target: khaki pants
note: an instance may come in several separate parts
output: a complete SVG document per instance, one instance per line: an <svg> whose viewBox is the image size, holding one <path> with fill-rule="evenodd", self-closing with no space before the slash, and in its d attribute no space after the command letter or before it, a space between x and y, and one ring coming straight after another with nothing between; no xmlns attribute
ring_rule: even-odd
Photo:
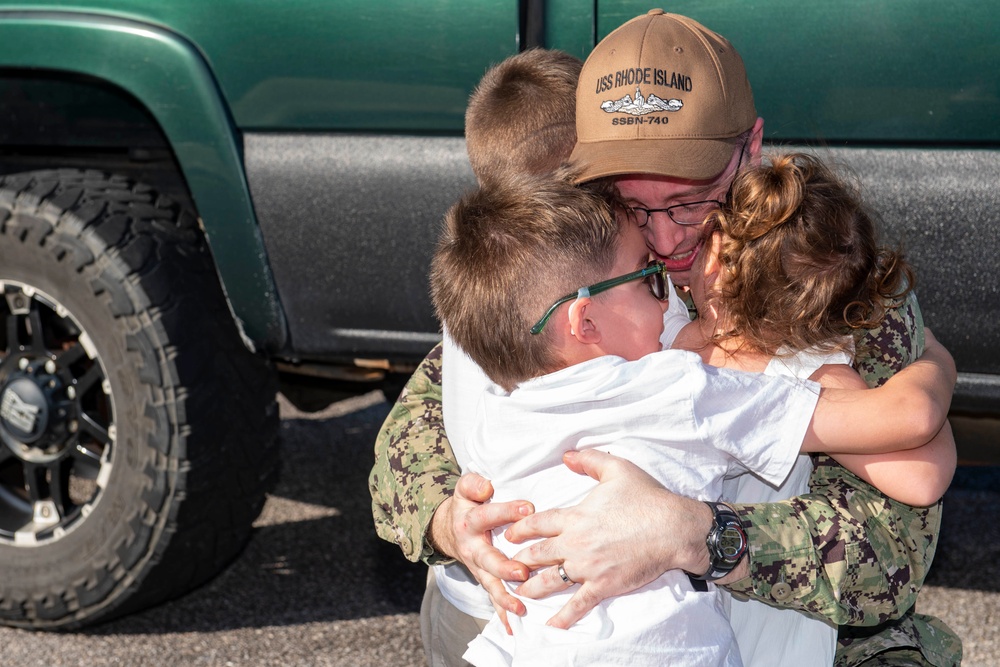
<svg viewBox="0 0 1000 667"><path fill-rule="evenodd" d="M482 631L488 621L464 613L449 602L441 593L436 583L432 567L428 573L425 594L422 601L420 620L422 642L429 667L463 667L469 664L461 659L469 642Z"/></svg>

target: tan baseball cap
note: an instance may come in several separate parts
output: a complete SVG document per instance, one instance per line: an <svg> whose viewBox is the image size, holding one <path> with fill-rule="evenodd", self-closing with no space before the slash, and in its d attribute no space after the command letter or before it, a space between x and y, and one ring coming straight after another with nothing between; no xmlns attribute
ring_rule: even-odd
<svg viewBox="0 0 1000 667"><path fill-rule="evenodd" d="M735 150L733 139L754 126L757 116L743 61L729 41L689 18L655 9L620 26L597 45L583 66L576 97L577 142L570 158L581 170L578 182L605 176L639 173L695 179L710 179L725 170Z"/></svg>

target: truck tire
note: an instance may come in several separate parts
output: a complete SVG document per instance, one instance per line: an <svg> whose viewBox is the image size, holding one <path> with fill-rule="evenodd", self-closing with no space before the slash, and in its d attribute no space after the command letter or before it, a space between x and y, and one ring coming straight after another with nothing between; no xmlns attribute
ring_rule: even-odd
<svg viewBox="0 0 1000 667"><path fill-rule="evenodd" d="M277 471L276 374L267 362L246 349L230 312L196 216L182 206L126 178L93 171L57 170L8 175L0 179L0 474L0 623L39 629L73 629L128 613L179 595L211 578L241 551Z"/></svg>

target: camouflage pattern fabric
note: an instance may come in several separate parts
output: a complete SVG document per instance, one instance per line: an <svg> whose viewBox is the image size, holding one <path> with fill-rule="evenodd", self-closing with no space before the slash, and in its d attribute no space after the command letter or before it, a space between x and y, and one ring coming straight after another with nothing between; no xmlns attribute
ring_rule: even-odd
<svg viewBox="0 0 1000 667"><path fill-rule="evenodd" d="M917 614L911 610L901 618L869 629L841 626L838 649L834 667L928 666L939 667L960 665L962 657L962 646L958 637L941 621L933 617Z"/></svg>
<svg viewBox="0 0 1000 667"><path fill-rule="evenodd" d="M867 331L857 345L860 355L855 367L870 387L881 386L893 375L922 354L925 342L924 321L914 292L910 292L906 300L900 307L890 310L879 328Z"/></svg>
<svg viewBox="0 0 1000 667"><path fill-rule="evenodd" d="M939 667L961 664L961 642L941 621L912 612L917 593L933 558L941 513L940 503L930 508L912 508L890 500L827 457L819 456L811 481L811 493L793 500L768 504L737 504L751 543L751 576L731 586L733 590L774 605L800 609L838 623L865 626L859 632L842 628L836 667L915 664ZM436 346L419 367L381 428L375 447L376 461L369 480L377 533L384 539L399 545L408 559L431 564L448 560L425 539L435 508L452 493L460 475L444 431L441 409L441 345ZM869 384L877 386L920 354L923 344L923 323L915 298L892 311L881 328L869 332L858 348L869 352L858 368Z"/></svg>
<svg viewBox="0 0 1000 667"><path fill-rule="evenodd" d="M411 377L378 434L375 446L375 464L369 478L369 486L373 500L372 507L377 533L382 539L399 545L406 557L412 561L421 560L429 564L448 562L448 558L436 553L426 538L433 514L441 503L453 493L460 474L453 452L445 434L441 406L441 364L442 346L439 342L431 351Z"/></svg>

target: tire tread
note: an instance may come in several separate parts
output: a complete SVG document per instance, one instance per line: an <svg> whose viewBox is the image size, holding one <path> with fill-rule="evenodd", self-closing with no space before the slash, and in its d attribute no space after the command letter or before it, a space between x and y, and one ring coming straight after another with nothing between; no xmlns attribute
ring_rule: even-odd
<svg viewBox="0 0 1000 667"><path fill-rule="evenodd" d="M111 314L128 333L126 347L137 355L136 380L149 391L143 412L152 424L148 443L159 453L147 468L149 485L132 508L123 508L122 520L134 522L132 537L107 551L109 562L92 562L92 576L22 597L0 584L0 617L8 624L46 629L73 629L128 613L181 594L207 581L240 552L277 474L277 438L276 375L267 361L245 349L221 289L207 243L192 211L142 185L119 176L88 170L48 170L0 177L0 240L41 244L78 273L95 273L89 285L95 295L106 295Z"/></svg>

